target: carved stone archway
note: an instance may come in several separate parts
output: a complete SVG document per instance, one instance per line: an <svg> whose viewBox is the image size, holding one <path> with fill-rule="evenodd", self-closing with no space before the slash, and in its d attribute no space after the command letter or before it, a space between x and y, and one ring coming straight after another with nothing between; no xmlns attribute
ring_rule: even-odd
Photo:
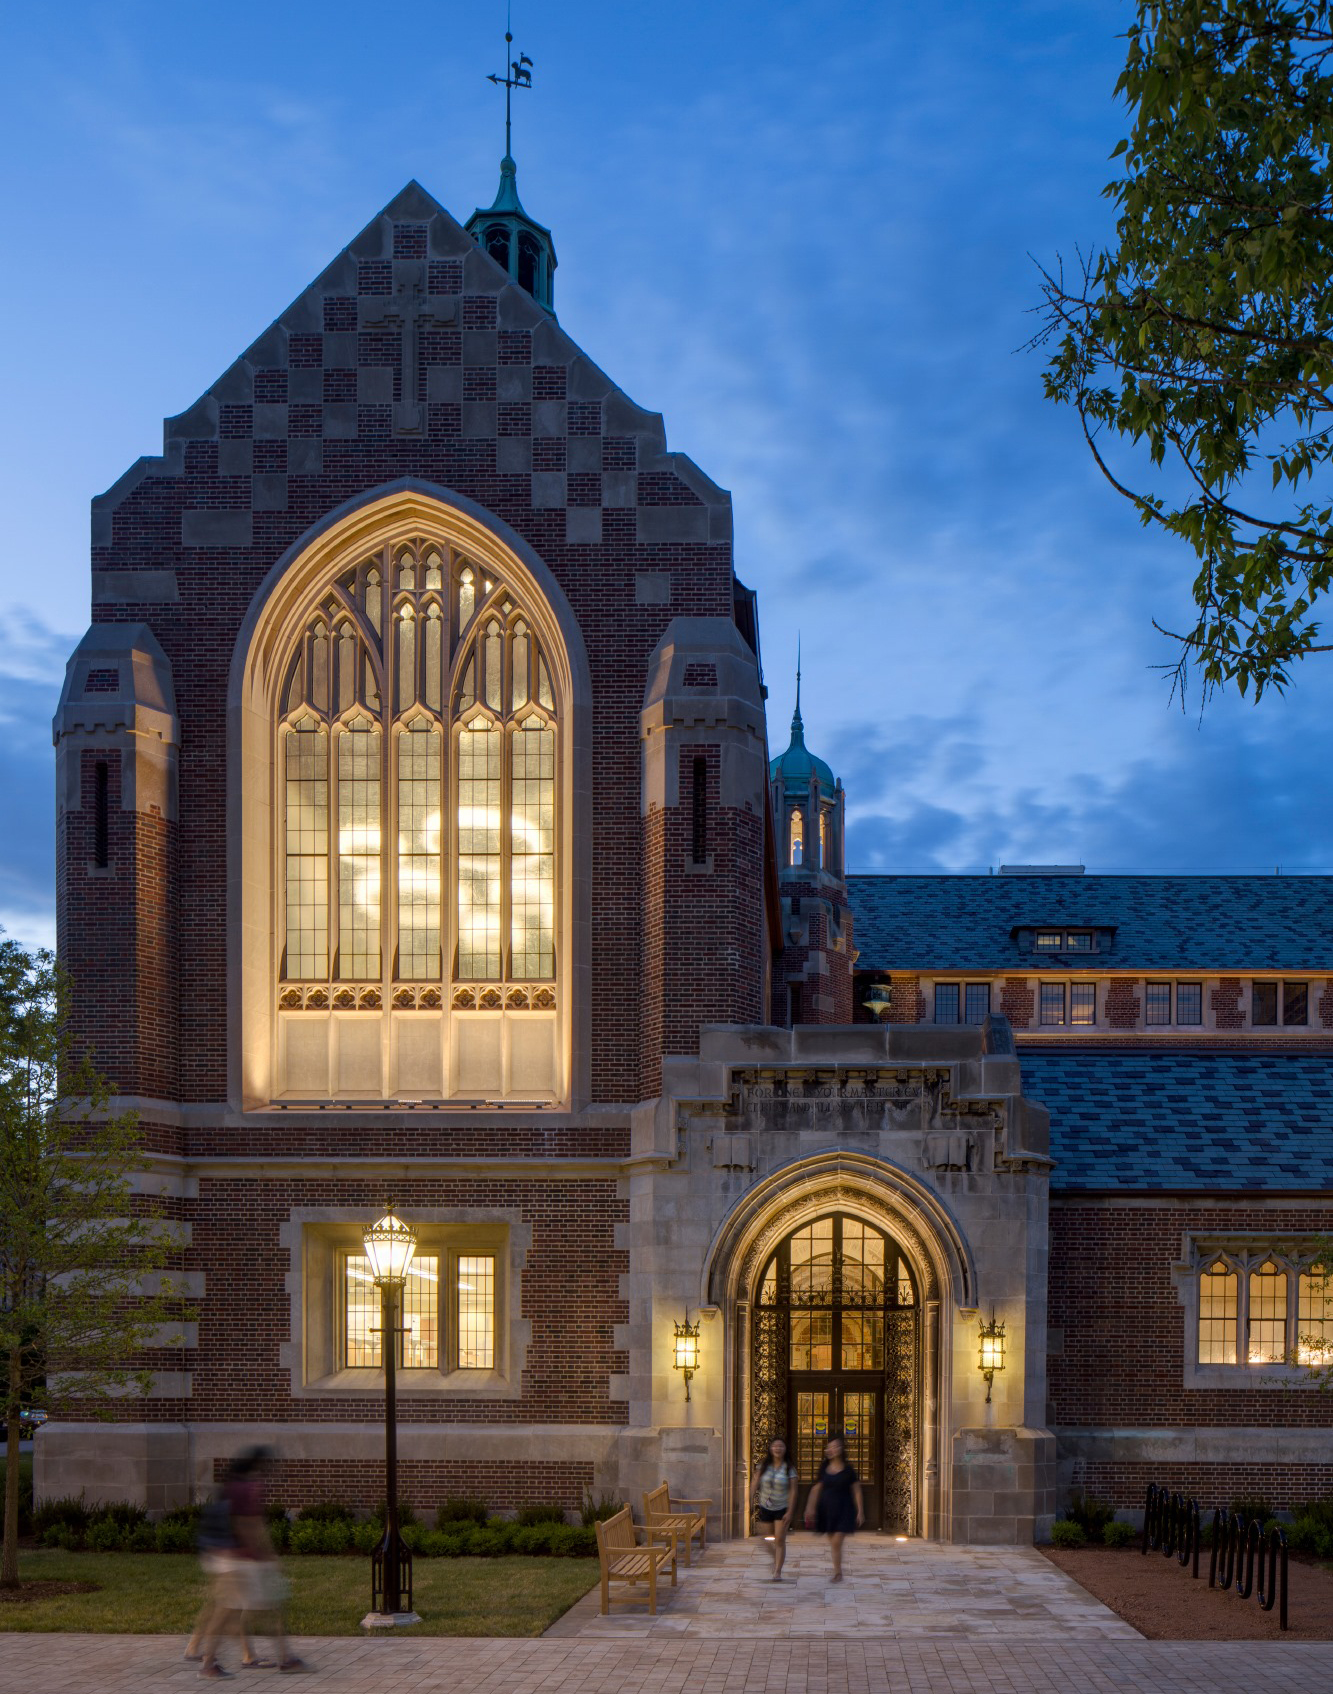
<svg viewBox="0 0 1333 1694"><path fill-rule="evenodd" d="M718 1310L723 1317L727 1366L728 1497L722 1508L732 1534L747 1534L753 1416L753 1320L759 1280L777 1244L808 1221L831 1212L865 1221L893 1238L909 1263L920 1294L920 1326L916 1378L916 1451L913 1462L913 1532L929 1538L944 1538L950 1519L950 1467L948 1463L951 1337L954 1311L975 1305L975 1272L963 1233L938 1196L909 1172L880 1159L834 1151L796 1161L773 1173L745 1196L719 1228L704 1264L700 1302Z"/></svg>

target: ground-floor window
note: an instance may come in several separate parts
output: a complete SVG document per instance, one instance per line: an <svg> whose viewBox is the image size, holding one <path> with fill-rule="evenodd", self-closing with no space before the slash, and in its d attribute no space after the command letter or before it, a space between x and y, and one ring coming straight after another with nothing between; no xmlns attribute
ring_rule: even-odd
<svg viewBox="0 0 1333 1694"><path fill-rule="evenodd" d="M494 1369L496 1353L496 1255L446 1251L444 1255L418 1252L411 1263L401 1298L397 1361L400 1368L438 1370ZM380 1369L382 1362L381 1292L374 1283L368 1258L354 1251L345 1254L342 1261L342 1307L344 1315L344 1364L349 1368Z"/></svg>
<svg viewBox="0 0 1333 1694"><path fill-rule="evenodd" d="M1201 1254L1191 1280L1194 1360L1200 1366L1237 1366L1248 1369L1289 1366L1324 1367L1333 1364L1333 1269L1295 1251L1266 1248Z"/></svg>

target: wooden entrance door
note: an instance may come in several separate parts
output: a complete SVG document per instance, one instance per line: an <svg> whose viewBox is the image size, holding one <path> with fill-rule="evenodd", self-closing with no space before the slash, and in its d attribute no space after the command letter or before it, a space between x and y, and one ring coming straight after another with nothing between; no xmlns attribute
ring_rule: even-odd
<svg viewBox="0 0 1333 1694"><path fill-rule="evenodd" d="M798 1518L804 1514L805 1500L818 1474L829 1435L842 1435L847 1458L861 1479L867 1531L882 1528L882 1473L883 1387L855 1378L821 1378L801 1376L791 1378L789 1427L793 1432L793 1459L802 1480L797 1507Z"/></svg>

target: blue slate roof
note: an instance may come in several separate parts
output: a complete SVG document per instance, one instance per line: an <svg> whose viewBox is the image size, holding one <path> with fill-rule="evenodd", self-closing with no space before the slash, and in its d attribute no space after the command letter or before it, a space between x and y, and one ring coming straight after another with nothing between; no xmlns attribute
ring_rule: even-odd
<svg viewBox="0 0 1333 1694"><path fill-rule="evenodd" d="M1051 1111L1052 1189L1151 1190L1333 1190L1333 1055L1214 1052L1044 1050L1019 1053L1024 1094Z"/></svg>
<svg viewBox="0 0 1333 1694"><path fill-rule="evenodd" d="M1069 957L1036 956L1010 933L1015 929L1063 926L1115 930L1094 955L1080 956L1078 968L1091 974L1099 970L1234 972L1279 970L1315 973L1333 971L1333 876L1051 876L855 875L847 878L860 970L976 971L1069 969Z"/></svg>

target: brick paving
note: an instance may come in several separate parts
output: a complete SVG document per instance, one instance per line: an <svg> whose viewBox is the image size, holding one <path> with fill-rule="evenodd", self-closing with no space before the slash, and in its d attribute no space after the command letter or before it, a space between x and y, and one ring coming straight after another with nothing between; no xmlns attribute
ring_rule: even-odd
<svg viewBox="0 0 1333 1694"><path fill-rule="evenodd" d="M1333 1685L1333 1643L1159 1642L1145 1640L1035 1552L857 1540L848 1547L844 1584L832 1585L825 1546L798 1536L787 1561L793 1582L768 1583L765 1544L751 1539L714 1546L689 1570L654 1620L643 1603L617 1604L612 1618L600 1618L596 1591L579 1603L542 1639L350 1638L303 1640L296 1647L313 1669L300 1683L328 1694L454 1694L462 1679L469 1694L831 1694L1181 1694L1283 1694ZM0 1634L0 1689L6 1694L138 1694L199 1689L196 1668L181 1661L184 1637L166 1636ZM237 1673L238 1691L267 1686L274 1672Z"/></svg>
<svg viewBox="0 0 1333 1694"><path fill-rule="evenodd" d="M758 1639L518 1640L444 1638L379 1640L325 1639L298 1643L314 1669L302 1680L283 1683L334 1694L454 1694L463 1679L467 1694L794 1694L1015 1694L1280 1694L1328 1686L1333 1679L1333 1644L1154 1642L1137 1639L1081 1640L1076 1651L1054 1652L1051 1643L1003 1639L865 1638ZM184 1638L31 1634L0 1636L0 1686L9 1694L139 1694L200 1689L195 1669L179 1660ZM258 1672L235 1679L238 1691L268 1686L276 1672Z"/></svg>

